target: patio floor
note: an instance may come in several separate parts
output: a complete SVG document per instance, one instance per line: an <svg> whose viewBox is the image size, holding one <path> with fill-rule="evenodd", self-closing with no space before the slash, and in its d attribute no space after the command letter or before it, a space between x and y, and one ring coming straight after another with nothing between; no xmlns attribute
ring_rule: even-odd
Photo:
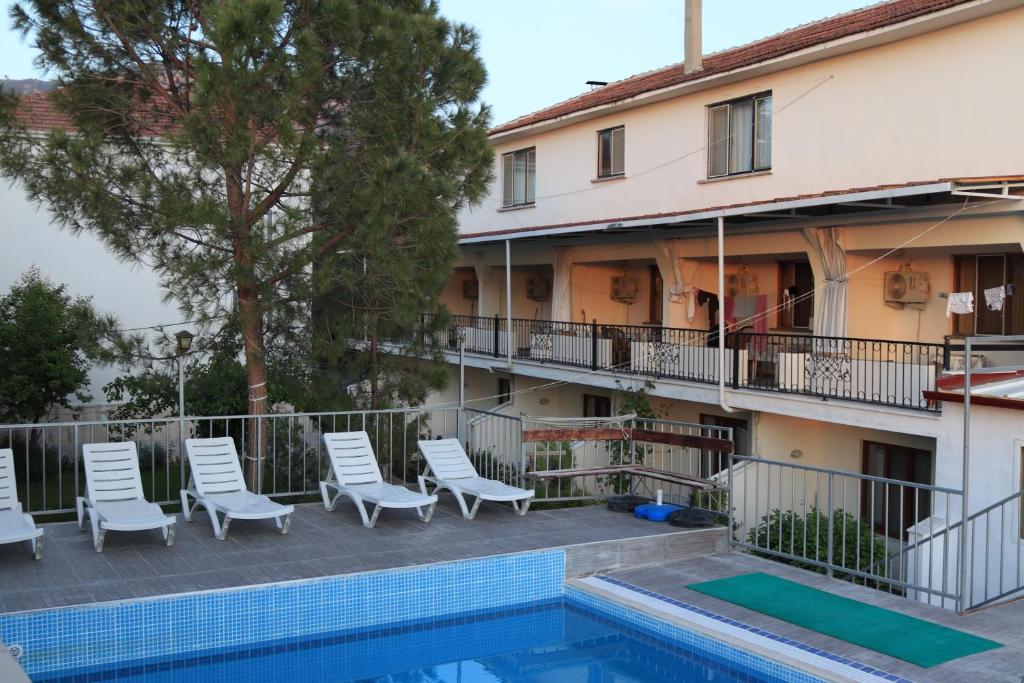
<svg viewBox="0 0 1024 683"><path fill-rule="evenodd" d="M963 616L943 609L922 604L750 555L730 552L667 563L659 566L608 572L609 576L783 636L916 681L957 682L964 681L1022 683L1024 675L1024 601L1008 603ZM817 633L688 589L688 584L722 578L755 571L764 572L820 589L975 634L1002 643L1004 647L955 660L927 669Z"/></svg>
<svg viewBox="0 0 1024 683"><path fill-rule="evenodd" d="M108 533L103 554L95 553L90 532L80 532L74 522L45 524L44 560L34 562L26 544L0 547L0 613L334 575L573 545L587 550L567 553L568 570L576 575L605 568L636 565L658 559L714 552L725 531L686 532L664 524L654 524L596 506L550 510L531 510L524 518L492 503L482 506L475 520L463 520L451 496L443 496L430 524L419 523L413 510L385 510L373 530L363 528L353 506L342 500L331 514L319 504L297 505L289 535L281 536L272 521L234 521L225 542L214 540L206 513L200 511L186 524L179 513L175 546L165 548L158 532ZM661 537L674 533L673 541Z"/></svg>

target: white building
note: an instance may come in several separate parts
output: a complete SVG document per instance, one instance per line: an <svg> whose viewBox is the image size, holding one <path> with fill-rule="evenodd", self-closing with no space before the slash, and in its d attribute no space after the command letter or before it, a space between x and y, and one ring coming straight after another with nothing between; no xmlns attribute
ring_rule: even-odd
<svg viewBox="0 0 1024 683"><path fill-rule="evenodd" d="M487 200L460 216L462 258L443 299L456 316L446 342L454 365L459 334L466 340L466 401L511 415L591 415L613 413L616 387L654 382L650 391L663 417L735 428L739 451L768 461L852 473L859 484L841 488L846 510L871 522L902 548L914 523L960 518L960 496L940 494L962 487L963 418L933 395L943 375L963 368L962 336L1024 334L1024 131L1012 113L1024 106L1024 91L1007 85L1024 59L1024 3L1019 0L892 0L700 58L699 41L691 41L685 62L607 85L492 129L496 181ZM969 513L1019 493L1024 422L989 407L983 446L974 459ZM976 344L977 366L1020 365L1022 344ZM825 505L821 484L803 490L779 481L779 496L795 506ZM715 305L725 313L724 390L720 395ZM871 476L936 488L907 499L912 487L869 486ZM718 222L723 224L723 288L719 288ZM458 381L443 399L458 401ZM974 310L960 307L969 294Z"/></svg>

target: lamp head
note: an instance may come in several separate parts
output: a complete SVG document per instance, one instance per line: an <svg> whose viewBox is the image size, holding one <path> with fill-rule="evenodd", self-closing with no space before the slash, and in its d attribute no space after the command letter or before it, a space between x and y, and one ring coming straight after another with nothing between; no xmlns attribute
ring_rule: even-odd
<svg viewBox="0 0 1024 683"><path fill-rule="evenodd" d="M177 346L177 351L179 355L183 355L189 351L194 337L192 333L187 330L180 330L175 335Z"/></svg>

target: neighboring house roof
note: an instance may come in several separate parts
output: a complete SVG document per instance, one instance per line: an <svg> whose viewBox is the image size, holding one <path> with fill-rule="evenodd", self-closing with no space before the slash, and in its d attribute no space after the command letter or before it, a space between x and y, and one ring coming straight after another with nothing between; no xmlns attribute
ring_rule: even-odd
<svg viewBox="0 0 1024 683"><path fill-rule="evenodd" d="M882 28L973 1L969 0L892 0L793 28L755 42L704 56L702 69L684 74L684 64L680 63L618 81L498 126L490 131L492 135L555 119L596 107L621 101L646 93L767 61L808 48L857 34Z"/></svg>
<svg viewBox="0 0 1024 683"><path fill-rule="evenodd" d="M69 115L58 109L52 97L52 90L24 95L19 99L17 110L17 117L30 130L43 132L55 130L71 130L74 126L72 119Z"/></svg>
<svg viewBox="0 0 1024 683"><path fill-rule="evenodd" d="M75 130L75 125L71 116L59 107L56 98L59 90L50 90L23 95L19 99L16 111L16 117L28 130L43 133L58 130ZM136 110L127 112L140 136L158 136L177 129L178 125L174 117L155 104L150 103L139 106Z"/></svg>

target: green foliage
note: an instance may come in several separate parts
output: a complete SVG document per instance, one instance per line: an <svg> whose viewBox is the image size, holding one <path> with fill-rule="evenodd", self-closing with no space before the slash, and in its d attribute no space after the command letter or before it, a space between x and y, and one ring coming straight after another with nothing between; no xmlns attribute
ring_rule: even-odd
<svg viewBox="0 0 1024 683"><path fill-rule="evenodd" d="M635 414L639 418L656 419L657 415L650 401L648 391L654 387L653 381L644 380L641 386L625 388L620 381L616 380L617 389L615 395L619 415ZM608 444L609 452L609 465L631 464L642 464L650 450L650 446L629 441L613 441ZM630 493L631 476L618 474L600 478L603 483L615 494Z"/></svg>
<svg viewBox="0 0 1024 683"><path fill-rule="evenodd" d="M99 315L88 298L71 296L64 285L57 285L44 278L36 268L25 273L0 300L0 423L37 422L54 406L71 407L74 401L83 403L91 400L88 389L88 374L93 364L111 362L114 353L107 343L115 334L116 321Z"/></svg>
<svg viewBox="0 0 1024 683"><path fill-rule="evenodd" d="M838 507L832 512L833 542L831 559L828 552L829 517L814 507L804 517L793 511L783 512L777 509L762 518L758 525L749 530L747 540L749 544L795 557L825 562L867 573L876 573L879 565L887 556L886 538L876 534L870 521L862 520ZM825 568L797 559L785 559L765 553L760 554L765 557L820 573L825 573ZM833 576L861 584L866 583L864 579L836 570Z"/></svg>
<svg viewBox="0 0 1024 683"><path fill-rule="evenodd" d="M533 462L528 464L528 470L538 471L557 470L567 470L575 468L575 459L572 449L572 441L545 441L536 443L534 450ZM569 480L560 478L538 480L535 489L537 499L561 497L580 497L584 495L583 489ZM538 462L540 457L541 453L544 461Z"/></svg>
<svg viewBox="0 0 1024 683"><path fill-rule="evenodd" d="M439 17L437 3L424 0L185 0L101 3L72 0L25 0L10 9L16 28L35 37L39 63L62 82L53 99L75 128L36 135L25 130L14 95L0 92L0 175L19 182L31 199L44 203L58 224L98 235L116 256L155 268L168 294L209 338L224 326L235 326L252 396L247 413L267 411L266 386L291 376L312 377L309 371L267 374L273 348L313 353L330 377L370 382L373 404L422 395L440 375L422 376L412 365L380 360L361 346L349 348L349 335L365 327L371 340L413 331L421 312L434 312L436 295L455 255L455 212L485 195L493 158L487 138L489 111L477 101L486 78L473 29ZM329 312L316 343L303 337L315 310ZM340 305L354 295L362 297L353 308Z"/></svg>

